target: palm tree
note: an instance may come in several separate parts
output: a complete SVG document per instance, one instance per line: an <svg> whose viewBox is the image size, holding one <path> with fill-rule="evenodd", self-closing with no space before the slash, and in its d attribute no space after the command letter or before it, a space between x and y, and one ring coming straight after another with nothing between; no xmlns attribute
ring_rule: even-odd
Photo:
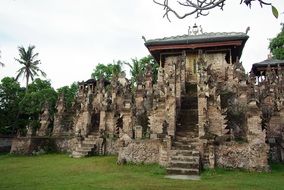
<svg viewBox="0 0 284 190"><path fill-rule="evenodd" d="M40 60L37 59L38 55L38 53L34 53L33 51L35 47L30 45L27 50L22 46L18 47L19 53L19 59L15 58L16 61L23 65L23 67L18 70L18 76L17 74L16 79L17 81L20 76L26 77L26 93L28 90L29 79L31 79L33 81L35 76L39 76L38 71L42 76L46 77L46 73L39 69L38 65L41 63Z"/></svg>
<svg viewBox="0 0 284 190"><path fill-rule="evenodd" d="M136 85L137 82L139 77L142 76L144 76L146 68L146 64L142 63L139 59L138 61L136 57L135 59L130 59L132 60L132 64L127 62L125 62L123 63L130 67L131 80L133 85Z"/></svg>

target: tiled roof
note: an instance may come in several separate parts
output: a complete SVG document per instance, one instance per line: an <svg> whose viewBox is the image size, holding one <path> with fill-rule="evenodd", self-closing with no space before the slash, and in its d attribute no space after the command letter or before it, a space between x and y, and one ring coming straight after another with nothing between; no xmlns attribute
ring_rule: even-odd
<svg viewBox="0 0 284 190"><path fill-rule="evenodd" d="M252 72L253 70L254 74L259 75L259 71L261 70L265 70L268 65L270 65L272 67L277 67L279 65L283 67L284 67L284 60L272 59L267 59L261 62L255 63L252 66Z"/></svg>
<svg viewBox="0 0 284 190"><path fill-rule="evenodd" d="M228 41L233 40L246 40L250 37L245 33L241 32L232 32L224 33L226 32L222 33L204 33L196 35L186 35L174 36L156 39L151 39L146 41L145 44L147 46L156 45L175 44L189 44L193 43L212 42Z"/></svg>
<svg viewBox="0 0 284 190"><path fill-rule="evenodd" d="M267 59L261 62L255 63L254 62L253 67L261 67L270 65L271 66L277 66L278 64L282 66L283 65L284 67L284 60L272 59Z"/></svg>

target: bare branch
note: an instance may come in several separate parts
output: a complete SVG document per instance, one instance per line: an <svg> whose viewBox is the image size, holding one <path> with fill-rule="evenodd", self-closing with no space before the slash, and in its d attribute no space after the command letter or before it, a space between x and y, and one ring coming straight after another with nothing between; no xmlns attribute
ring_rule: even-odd
<svg viewBox="0 0 284 190"><path fill-rule="evenodd" d="M182 14L180 13L174 8L170 5L169 4L169 0L163 0L165 1L161 2L158 0L153 0L154 3L158 5L162 6L165 11L163 17L165 17L170 21L169 15L170 13L174 14L177 18L182 19L186 17L191 15L196 14L196 17L202 16L206 16L209 14L209 10L216 8L220 8L222 11L226 0L180 0L176 0L177 5L181 7L185 7L187 10L186 12ZM240 4L244 4L243 3L248 6L251 7L251 5L252 1L256 1L259 2L261 7L264 5L270 5L272 4L261 0L241 0Z"/></svg>

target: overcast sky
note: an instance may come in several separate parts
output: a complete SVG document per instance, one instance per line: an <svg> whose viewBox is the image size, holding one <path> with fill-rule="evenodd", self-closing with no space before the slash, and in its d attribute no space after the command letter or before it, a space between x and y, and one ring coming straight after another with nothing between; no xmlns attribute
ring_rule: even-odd
<svg viewBox="0 0 284 190"><path fill-rule="evenodd" d="M280 24L283 20L283 14L276 20L272 14L270 6L262 8L255 2L251 10L243 5L239 5L240 0L227 0L223 11L217 9L210 12L209 16L196 19L192 16L181 21L172 16L172 23L162 18L163 9L149 0L42 0L0 0L0 39L1 61L7 65L0 69L0 79L6 76L15 76L20 66L13 58L18 57L18 46L26 47L30 44L36 46L35 51L39 53L39 58L42 63L39 67L47 73L47 77L55 88L70 84L75 81L87 80L90 76L97 63L110 63L114 60L128 60L135 57L140 58L149 54L141 37L143 34L147 39L186 34L187 28L195 23L202 26L204 32L245 32L246 28L250 25L249 38L243 52L242 60L247 72L253 63L267 59L269 38L273 38L281 29ZM272 0L280 12L284 12L284 5L283 0Z"/></svg>

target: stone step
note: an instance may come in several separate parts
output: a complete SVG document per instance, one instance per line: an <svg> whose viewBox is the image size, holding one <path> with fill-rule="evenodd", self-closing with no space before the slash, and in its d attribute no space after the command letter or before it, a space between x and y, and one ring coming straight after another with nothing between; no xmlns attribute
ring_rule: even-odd
<svg viewBox="0 0 284 190"><path fill-rule="evenodd" d="M170 167L168 168L167 169L167 174L182 175L199 175L199 169L195 169L179 168L174 168Z"/></svg>
<svg viewBox="0 0 284 190"><path fill-rule="evenodd" d="M75 158L81 158L87 156L87 155L88 154L77 151L73 151L72 153L72 157Z"/></svg>
<svg viewBox="0 0 284 190"><path fill-rule="evenodd" d="M185 156L198 156L199 158L199 151L195 150L171 150L171 155L176 156L180 156L178 155Z"/></svg>
<svg viewBox="0 0 284 190"><path fill-rule="evenodd" d="M171 156L170 159L172 161L181 161L192 162L199 163L199 156L184 156L178 155L180 156Z"/></svg>
<svg viewBox="0 0 284 190"><path fill-rule="evenodd" d="M178 138L182 138L178 140L177 138L173 143L173 145L189 145L187 146L191 145L194 146L198 145L198 142L192 139L193 138L180 137ZM184 139L186 140L181 140Z"/></svg>
<svg viewBox="0 0 284 190"><path fill-rule="evenodd" d="M171 168L182 168L195 169L199 169L199 163L197 162L179 161L176 161L172 160L169 164Z"/></svg>
<svg viewBox="0 0 284 190"><path fill-rule="evenodd" d="M85 139L91 140L95 140L99 138L99 136L89 136L84 139L87 140Z"/></svg>
<svg viewBox="0 0 284 190"><path fill-rule="evenodd" d="M178 136L180 135L175 136L175 141L187 141L189 143L193 143L192 139L196 139L194 138L198 137L198 133L196 132L197 133L186 136Z"/></svg>
<svg viewBox="0 0 284 190"><path fill-rule="evenodd" d="M81 147L88 148L92 148L96 145L92 144L89 144L85 142L83 142L81 146Z"/></svg>
<svg viewBox="0 0 284 190"><path fill-rule="evenodd" d="M184 141L186 143L197 143L197 140L195 140L195 135L192 134L188 136L178 136L180 135L175 136L175 141L183 142Z"/></svg>
<svg viewBox="0 0 284 190"><path fill-rule="evenodd" d="M96 140L85 139L83 142L85 144L90 144L95 145L96 144Z"/></svg>
<svg viewBox="0 0 284 190"><path fill-rule="evenodd" d="M189 128L185 126L181 126L180 128L177 128L176 135L177 136L183 137L188 136L194 135L195 133L199 131L198 128L197 124L196 126L192 126Z"/></svg>
<svg viewBox="0 0 284 190"><path fill-rule="evenodd" d="M84 154L88 154L91 150L90 148L83 148L81 147L79 148L80 147L76 148L76 152Z"/></svg>
<svg viewBox="0 0 284 190"><path fill-rule="evenodd" d="M175 143L173 143L172 148L172 150L196 150L196 146L194 145L179 144L178 145L175 141Z"/></svg>

